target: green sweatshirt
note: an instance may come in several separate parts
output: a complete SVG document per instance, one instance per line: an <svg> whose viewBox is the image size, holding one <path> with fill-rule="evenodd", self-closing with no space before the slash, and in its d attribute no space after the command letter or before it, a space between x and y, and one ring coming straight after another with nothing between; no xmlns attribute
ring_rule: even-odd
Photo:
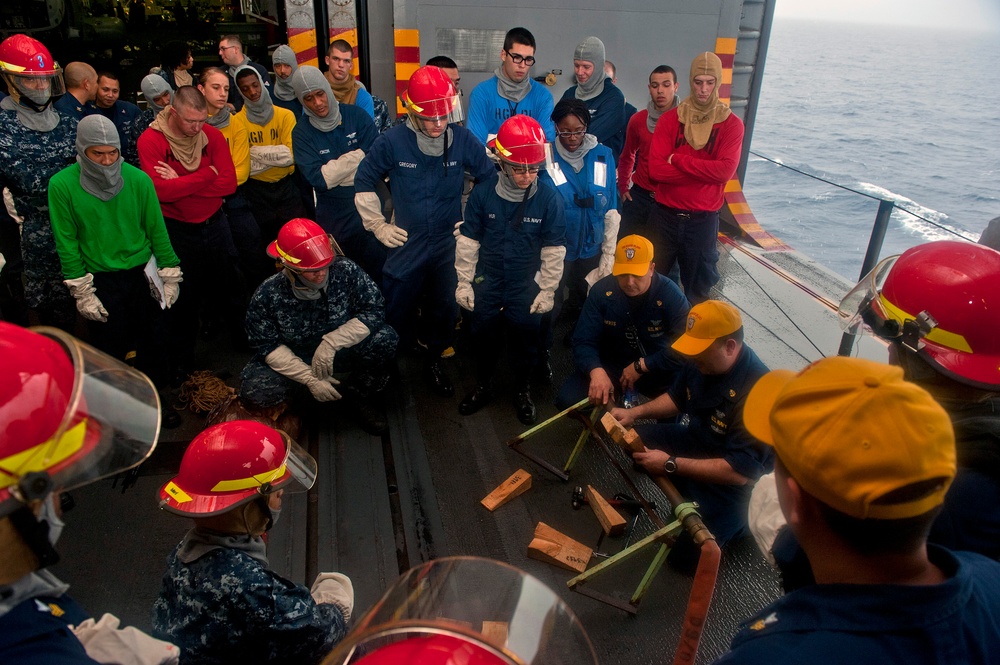
<svg viewBox="0 0 1000 665"><path fill-rule="evenodd" d="M48 191L49 213L55 241L65 279L75 279L87 273L122 271L144 265L154 253L159 267L179 266L179 260L170 243L152 181L145 173L127 163L122 163L123 188L116 196L105 202L83 190L80 181L80 166L74 164L58 172L50 179Z"/></svg>

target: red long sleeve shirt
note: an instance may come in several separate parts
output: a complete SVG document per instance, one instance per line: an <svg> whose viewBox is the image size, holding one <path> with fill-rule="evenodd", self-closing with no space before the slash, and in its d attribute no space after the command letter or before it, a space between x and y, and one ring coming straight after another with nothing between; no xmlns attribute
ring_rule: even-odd
<svg viewBox="0 0 1000 665"><path fill-rule="evenodd" d="M694 150L684 138L684 127L679 121L675 108L659 118L653 137L648 162L649 176L656 185L656 201L669 207L694 211L718 211L723 206L725 185L735 174L739 162L744 131L743 122L733 113L726 120L713 126L709 140L701 150Z"/></svg>
<svg viewBox="0 0 1000 665"><path fill-rule="evenodd" d="M628 190L630 181L643 189L655 191L655 184L650 180L648 164L650 150L653 134L649 132L647 127L648 109L643 109L632 115L627 127L625 143L620 158L617 169L617 179L620 197Z"/></svg>
<svg viewBox="0 0 1000 665"><path fill-rule="evenodd" d="M213 127L205 125L202 130L208 138L198 169L189 173L174 156L166 137L159 131L149 127L138 139L140 167L152 179L164 217L191 223L204 222L219 210L225 197L235 192L237 184L235 167L226 140L221 132ZM163 179L154 168L161 161L172 167L179 177L171 179Z"/></svg>

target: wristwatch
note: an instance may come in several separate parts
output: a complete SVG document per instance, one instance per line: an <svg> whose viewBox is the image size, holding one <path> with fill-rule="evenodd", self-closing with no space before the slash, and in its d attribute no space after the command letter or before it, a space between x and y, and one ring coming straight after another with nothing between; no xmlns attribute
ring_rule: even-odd
<svg viewBox="0 0 1000 665"><path fill-rule="evenodd" d="M648 370L642 370L641 358L634 361L633 366L636 372L641 375L645 374Z"/></svg>
<svg viewBox="0 0 1000 665"><path fill-rule="evenodd" d="M669 476L674 474L677 470L677 465L674 457L670 457L664 462L663 467L664 473Z"/></svg>

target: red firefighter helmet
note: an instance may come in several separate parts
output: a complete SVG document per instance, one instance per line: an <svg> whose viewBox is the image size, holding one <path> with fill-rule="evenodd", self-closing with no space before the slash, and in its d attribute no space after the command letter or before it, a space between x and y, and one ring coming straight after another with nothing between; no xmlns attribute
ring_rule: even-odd
<svg viewBox="0 0 1000 665"><path fill-rule="evenodd" d="M29 502L42 499L52 491L68 490L128 469L142 462L153 450L159 430L159 399L149 378L59 330L46 328L28 330L0 321L0 430L0 518Z"/></svg>
<svg viewBox="0 0 1000 665"><path fill-rule="evenodd" d="M467 639L445 634L421 635L381 648L357 661L357 665L396 665L400 664L417 665L510 665L511 661L496 654L486 648Z"/></svg>
<svg viewBox="0 0 1000 665"><path fill-rule="evenodd" d="M52 57L48 49L38 40L23 34L16 34L0 42L0 72L8 85L8 91L17 103L28 102L28 106L40 111L44 109L52 99L65 93L65 88L61 69Z"/></svg>
<svg viewBox="0 0 1000 665"><path fill-rule="evenodd" d="M433 66L424 66L415 71L409 80L408 87L402 96L408 112L420 118L430 119L450 116L458 105L458 97L454 84L448 75L440 68Z"/></svg>
<svg viewBox="0 0 1000 665"><path fill-rule="evenodd" d="M209 427L197 436L186 449L177 475L160 489L160 507L184 516L208 516L222 513L275 490L304 491L311 487L316 478L316 461L283 432L255 421L235 420Z"/></svg>
<svg viewBox="0 0 1000 665"><path fill-rule="evenodd" d="M517 165L530 166L539 166L545 163L547 159L547 142L541 125L534 119L526 115L516 115L509 118L501 125L495 138L487 143L487 147L492 150L504 162Z"/></svg>
<svg viewBox="0 0 1000 665"><path fill-rule="evenodd" d="M938 241L911 248L902 254L884 259L841 301L841 316L849 326L864 322L877 335L886 339L899 339L905 347L916 353L937 371L961 383L988 390L1000 390L1000 282L1000 252L981 245L958 241Z"/></svg>
<svg viewBox="0 0 1000 665"><path fill-rule="evenodd" d="M267 246L267 253L273 258L281 260L284 265L294 270L319 270L328 266L333 261L334 255L329 236L320 226L313 221L303 218L295 218L283 225L279 231L277 239Z"/></svg>

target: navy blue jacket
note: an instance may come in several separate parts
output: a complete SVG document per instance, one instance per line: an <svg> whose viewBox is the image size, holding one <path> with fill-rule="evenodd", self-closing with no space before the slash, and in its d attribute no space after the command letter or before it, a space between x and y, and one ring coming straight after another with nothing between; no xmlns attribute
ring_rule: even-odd
<svg viewBox="0 0 1000 665"><path fill-rule="evenodd" d="M58 665L95 665L95 661L88 656L83 646L70 629L68 625L78 625L89 617L68 595L55 598L46 597L28 598L0 617L0 662L7 663Z"/></svg>
<svg viewBox="0 0 1000 665"><path fill-rule="evenodd" d="M931 561L949 577L943 584L919 586L887 585L822 584L805 587L780 598L743 623L732 642L730 652L717 661L716 665L795 663L858 665L927 665L945 663L980 665L1000 662L1000 638L996 629L1000 624L1000 564L976 554L964 552L957 553L932 545L927 548Z"/></svg>
<svg viewBox="0 0 1000 665"><path fill-rule="evenodd" d="M554 189L537 180L537 192L527 200L519 218L514 218L521 204L503 199L495 191L496 181L489 181L475 186L466 205L465 222L460 228L463 235L480 243L475 282L478 287L489 289L495 287L507 292L533 291L537 295L537 286L532 290L534 277L541 265L540 255L542 247L561 246L564 242L565 223L562 202Z"/></svg>
<svg viewBox="0 0 1000 665"><path fill-rule="evenodd" d="M604 367L615 378L625 366L642 356L649 371L674 372L680 367L670 346L683 331L690 306L677 284L654 271L651 284L646 293L631 299L623 293L615 276L608 276L599 281L591 288L573 334L573 356L577 369L586 376L596 367ZM637 336L644 353L640 353L639 346L631 340Z"/></svg>
<svg viewBox="0 0 1000 665"><path fill-rule="evenodd" d="M350 184L329 189L320 170L324 164L354 150L360 149L368 153L377 137L377 133L372 119L364 110L352 105L342 104L340 108L342 123L332 131L324 132L312 126L308 117L302 117L292 131L293 151L296 165L315 190L319 200L346 207L345 213L355 213L353 200L356 188Z"/></svg>

